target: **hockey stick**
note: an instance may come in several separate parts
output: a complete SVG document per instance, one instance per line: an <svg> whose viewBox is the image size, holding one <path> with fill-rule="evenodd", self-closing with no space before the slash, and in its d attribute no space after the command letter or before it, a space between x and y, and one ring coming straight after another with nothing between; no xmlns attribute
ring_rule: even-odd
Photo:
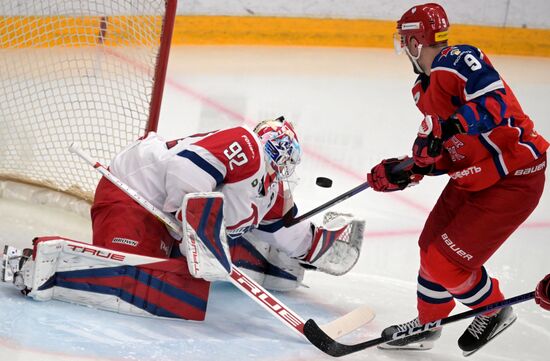
<svg viewBox="0 0 550 361"><path fill-rule="evenodd" d="M375 346L387 342L396 340L461 320L490 311L495 310L511 305L527 301L534 298L535 292L533 291L498 302L493 303L477 309L475 309L437 320L415 328L411 328L378 338L355 344L349 345L340 343L336 341L328 335L311 319L307 321L304 327L304 334L310 342L322 351L332 356L337 357L343 356Z"/></svg>
<svg viewBox="0 0 550 361"><path fill-rule="evenodd" d="M284 324L299 334L307 338L304 334L305 320L271 294L256 282L241 271L235 265L231 265L231 271L228 278L231 283L267 310ZM108 169L85 153L77 146L73 143L68 149L77 155L95 168L101 174L143 207L178 234L183 235L182 225L173 218L160 210L123 182L111 173ZM374 314L372 310L365 305L339 318L324 326L316 326L321 328L332 338L336 338L344 335L367 323L374 318Z"/></svg>
<svg viewBox="0 0 550 361"><path fill-rule="evenodd" d="M357 194L370 187L369 182L364 182L358 186L313 209L295 218L291 218L289 213L287 213L288 217L285 218L284 223L285 227L290 227L298 223L319 213L324 210L329 208ZM397 172L409 166L413 163L413 159L411 158L396 166L392 170L392 172Z"/></svg>
<svg viewBox="0 0 550 361"><path fill-rule="evenodd" d="M369 182L364 182L358 186L323 204L295 218L290 218L285 219L285 227L290 227L298 223L319 213L324 210L349 198L357 194L370 187Z"/></svg>

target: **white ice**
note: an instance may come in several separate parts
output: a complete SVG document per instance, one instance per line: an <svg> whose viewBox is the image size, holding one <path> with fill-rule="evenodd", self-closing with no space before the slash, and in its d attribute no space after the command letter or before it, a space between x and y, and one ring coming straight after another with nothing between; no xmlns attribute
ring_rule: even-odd
<svg viewBox="0 0 550 361"><path fill-rule="evenodd" d="M294 193L302 213L362 183L368 170L381 158L408 154L420 119L410 93L414 75L406 58L398 57L388 50L284 47L228 47L180 47L172 50L159 131L164 136L173 137L285 115L296 124L305 152L303 163L299 169L301 181ZM202 323L165 321L126 316L55 301L40 303L23 297L11 285L1 284L0 289L0 360L192 360L196 361L225 360L326 360L330 358L302 340L229 284L214 284L206 321ZM303 317L327 322L365 303L376 311L377 319L343 340L357 342L377 337L383 328L394 323L408 321L416 315L416 275L418 267L417 238L429 211L448 179L444 176L426 179L419 185L397 194L378 194L368 190L334 207L366 218L366 236L360 261L350 273L340 278L309 272L304 279L307 286L279 297ZM538 208L527 221L486 264L490 274L500 279L502 288L508 297L533 290L537 282L550 271L550 194L548 189ZM90 240L90 220L57 209L34 205L15 200L0 199L0 239L23 248L37 235L60 235L83 241ZM547 361L550 353L550 314L530 301L515 306L519 321L474 356L472 360L502 361L511 360ZM550 59L503 56L492 56L493 63L514 90L524 109L534 120L540 133L550 139L547 96L550 92ZM469 322L465 320L448 326L433 350L421 352L388 352L373 348L345 357L349 360L462 360L456 341ZM316 176L331 177L335 184L330 190L314 186ZM458 306L454 312L465 311L466 307Z"/></svg>

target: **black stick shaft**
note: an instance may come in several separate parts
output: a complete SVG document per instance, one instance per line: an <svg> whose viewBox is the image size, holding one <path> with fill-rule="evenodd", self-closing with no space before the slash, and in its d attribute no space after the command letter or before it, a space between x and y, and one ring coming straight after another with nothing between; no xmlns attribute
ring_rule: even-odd
<svg viewBox="0 0 550 361"><path fill-rule="evenodd" d="M289 220L285 223L285 227L289 227L294 225L332 206L341 202L362 191L370 187L367 181L358 186L325 203L305 213L298 217Z"/></svg>
<svg viewBox="0 0 550 361"><path fill-rule="evenodd" d="M370 187L367 181L358 186L317 207L295 218L291 218L285 219L285 227L289 227L294 225L321 212L322 211L335 205L357 194ZM397 172L402 170L409 166L414 162L412 158L403 162L392 169L392 172Z"/></svg>

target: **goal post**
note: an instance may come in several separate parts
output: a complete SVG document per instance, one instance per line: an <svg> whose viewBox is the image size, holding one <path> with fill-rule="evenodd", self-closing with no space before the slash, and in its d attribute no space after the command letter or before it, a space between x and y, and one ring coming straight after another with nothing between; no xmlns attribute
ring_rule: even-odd
<svg viewBox="0 0 550 361"><path fill-rule="evenodd" d="M91 201L99 176L68 151L69 144L75 142L107 164L119 150L146 133L157 129L177 4L175 0L36 0L32 1L0 1L0 180L8 180L45 187Z"/></svg>

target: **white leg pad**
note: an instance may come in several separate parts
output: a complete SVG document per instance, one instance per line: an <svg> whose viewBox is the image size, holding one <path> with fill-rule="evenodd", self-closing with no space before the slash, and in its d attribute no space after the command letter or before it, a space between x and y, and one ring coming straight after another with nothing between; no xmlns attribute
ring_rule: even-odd
<svg viewBox="0 0 550 361"><path fill-rule="evenodd" d="M49 285L56 273L61 272L109 268L127 265L136 266L155 263L160 264L168 259L143 256L116 251L70 240L59 238L37 242L33 252L33 259L29 259L20 270L20 275L26 289L31 291L26 295L38 301L47 301L52 299L84 305L125 314L153 317L159 317L122 300L114 295L93 292Z"/></svg>

